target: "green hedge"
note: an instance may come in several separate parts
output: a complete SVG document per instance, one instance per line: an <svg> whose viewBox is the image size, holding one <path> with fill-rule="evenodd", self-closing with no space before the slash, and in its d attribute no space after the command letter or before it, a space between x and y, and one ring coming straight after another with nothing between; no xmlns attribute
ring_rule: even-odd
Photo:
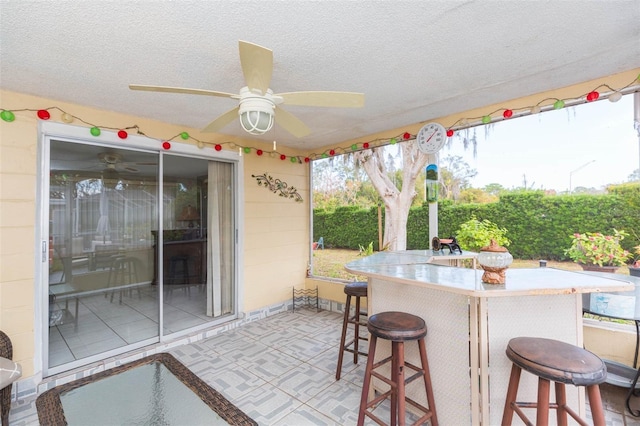
<svg viewBox="0 0 640 426"><path fill-rule="evenodd" d="M323 210L314 210L314 242L323 237L325 247L348 248L357 250L360 245L367 247L370 242L374 241L374 250L379 250L378 243L378 229L377 208L363 209L356 207L339 207L332 213L328 213Z"/></svg>
<svg viewBox="0 0 640 426"><path fill-rule="evenodd" d="M571 244L570 236L574 233L599 232L610 234L614 228L627 231L631 236L623 241L623 246L628 249L640 243L640 184L625 184L610 188L608 195L546 195L541 191L512 192L501 196L499 202L487 204L455 204L445 200L438 204L439 236L445 238L454 235L459 226L474 215L480 220L486 219L508 230L507 236L512 242L508 249L515 258L526 259L566 260L564 252ZM377 208L361 209L354 207L342 207L331 213L320 210L314 210L314 241L322 236L326 247L344 248L357 250L359 245L366 246L373 241L375 250L379 250ZM429 247L428 204L410 209L408 221L407 249L425 249Z"/></svg>

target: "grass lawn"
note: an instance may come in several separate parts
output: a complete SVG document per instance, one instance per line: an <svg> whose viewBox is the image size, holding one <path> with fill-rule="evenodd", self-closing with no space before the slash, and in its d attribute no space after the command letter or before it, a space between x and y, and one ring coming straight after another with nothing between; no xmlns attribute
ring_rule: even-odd
<svg viewBox="0 0 640 426"><path fill-rule="evenodd" d="M360 257L359 250L333 249L323 249L313 251L313 275L318 276L341 279L351 281L366 281L366 277L360 277L349 273L344 269L344 265ZM577 264L571 261L562 262L554 261L547 261L547 267L568 270L580 271L581 267ZM527 260L515 259L510 268L535 268L539 267L539 260ZM617 273L625 274L629 274L627 266L621 266Z"/></svg>

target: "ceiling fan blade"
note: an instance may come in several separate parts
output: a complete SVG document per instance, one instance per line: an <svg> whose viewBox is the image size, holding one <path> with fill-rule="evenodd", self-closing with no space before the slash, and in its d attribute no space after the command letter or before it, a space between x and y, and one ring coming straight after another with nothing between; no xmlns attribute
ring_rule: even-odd
<svg viewBox="0 0 640 426"><path fill-rule="evenodd" d="M206 126L201 132L215 132L221 129L234 120L239 118L238 111L240 107L236 107L220 116Z"/></svg>
<svg viewBox="0 0 640 426"><path fill-rule="evenodd" d="M188 94L203 95L221 97L237 97L237 95L229 93L202 89L196 89L184 88L161 86L154 86L144 85L130 84L129 87L132 90L147 91L156 92L179 93Z"/></svg>
<svg viewBox="0 0 640 426"><path fill-rule="evenodd" d="M268 91L271 80L273 68L273 53L270 49L245 41L239 41L239 46L240 60L246 84L251 89L259 89L263 95Z"/></svg>
<svg viewBox="0 0 640 426"><path fill-rule="evenodd" d="M283 98L285 104L292 105L301 105L307 106L330 107L357 108L364 107L364 94L351 92L312 91L303 91L299 92L280 93L275 95Z"/></svg>
<svg viewBox="0 0 640 426"><path fill-rule="evenodd" d="M276 105L275 118L275 122L286 130L293 135L299 138L307 135L310 133L310 129L299 119L292 114L281 108Z"/></svg>

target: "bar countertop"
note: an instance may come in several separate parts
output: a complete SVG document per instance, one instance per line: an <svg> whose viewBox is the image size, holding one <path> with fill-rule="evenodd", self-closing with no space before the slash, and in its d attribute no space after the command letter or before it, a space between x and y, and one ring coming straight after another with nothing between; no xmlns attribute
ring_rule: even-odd
<svg viewBox="0 0 640 426"><path fill-rule="evenodd" d="M504 297L518 295L539 295L626 291L634 290L634 280L624 275L610 274L594 274L578 271L568 271L551 268L529 268L523 269L511 268L506 271L506 283L501 285L481 283L482 269L459 268L431 263L437 260L466 259L473 259L477 254L469 252L458 254L445 254L428 250L408 250L393 252L379 252L367 257L349 263L344 267L349 272L364 276L446 291L476 297Z"/></svg>

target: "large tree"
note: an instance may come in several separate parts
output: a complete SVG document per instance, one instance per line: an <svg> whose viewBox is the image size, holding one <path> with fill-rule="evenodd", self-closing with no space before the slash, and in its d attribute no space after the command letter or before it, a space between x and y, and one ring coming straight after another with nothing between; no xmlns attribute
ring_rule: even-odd
<svg viewBox="0 0 640 426"><path fill-rule="evenodd" d="M357 205L364 208L376 206L380 201L376 191L371 184L363 168L359 166L351 155L347 154L314 162L313 175L313 207L332 211L339 206Z"/></svg>
<svg viewBox="0 0 640 426"><path fill-rule="evenodd" d="M449 155L440 161L440 177L442 192L442 198L458 201L462 190L470 187L470 179L477 175L477 171L473 169L465 162L461 156L453 156Z"/></svg>
<svg viewBox="0 0 640 426"><path fill-rule="evenodd" d="M385 225L383 243L383 248L391 250L405 250L407 241L407 230L406 226L410 207L416 195L416 181L427 163L429 156L419 151L415 141L400 143L400 148L402 156L402 177L399 189L389 176L394 176L387 168L388 161L385 157L385 148L376 148L355 152L354 157L363 167L367 173L373 185L382 198L385 210Z"/></svg>

